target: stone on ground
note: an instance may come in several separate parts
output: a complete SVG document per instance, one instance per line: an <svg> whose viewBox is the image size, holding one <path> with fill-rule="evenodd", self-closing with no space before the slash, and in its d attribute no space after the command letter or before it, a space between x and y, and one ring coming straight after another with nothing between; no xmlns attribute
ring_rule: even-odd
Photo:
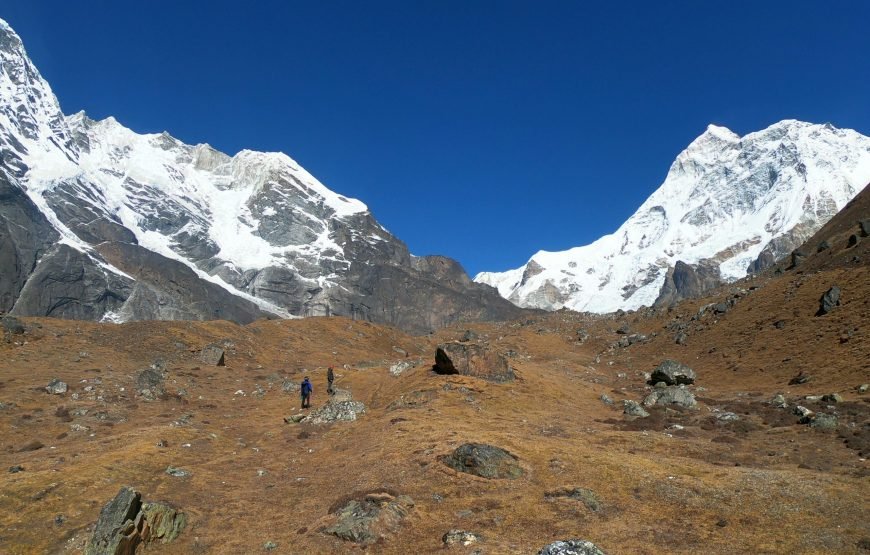
<svg viewBox="0 0 870 555"><path fill-rule="evenodd" d="M688 408L694 408L697 404L693 393L687 389L682 385L677 386L669 386L655 389L644 399L643 404L646 407L657 405L661 406L676 405Z"/></svg>
<svg viewBox="0 0 870 555"><path fill-rule="evenodd" d="M467 546L480 541L480 536L472 532L458 529L451 529L442 536L442 542L447 546L452 546L456 545Z"/></svg>
<svg viewBox="0 0 870 555"><path fill-rule="evenodd" d="M200 357L203 364L215 366L225 366L225 354L222 348L215 344L205 346L202 350Z"/></svg>
<svg viewBox="0 0 870 555"><path fill-rule="evenodd" d="M436 349L434 371L439 374L458 374L476 377L497 382L513 381L514 375L506 357L487 348L487 346L479 343L464 343L454 342L439 345Z"/></svg>
<svg viewBox="0 0 870 555"><path fill-rule="evenodd" d="M354 401L349 391L336 389L333 395L327 403L313 410L303 421L312 424L325 424L335 422L348 422L357 420L358 416L366 412L366 406L361 401Z"/></svg>
<svg viewBox="0 0 870 555"><path fill-rule="evenodd" d="M623 413L627 415L632 416L643 418L649 416L649 414L640 404L635 401L631 400L623 400Z"/></svg>
<svg viewBox="0 0 870 555"><path fill-rule="evenodd" d="M68 385L64 382L60 380L55 378L49 382L49 383L45 388L46 391L51 394L62 394L66 393L68 389Z"/></svg>
<svg viewBox="0 0 870 555"><path fill-rule="evenodd" d="M606 555L600 549L591 542L579 539L573 539L571 540L557 541L550 544L539 550L538 555Z"/></svg>
<svg viewBox="0 0 870 555"><path fill-rule="evenodd" d="M818 316L827 314L840 304L840 295L841 293L840 288L835 285L825 292L820 299L820 306L816 314Z"/></svg>
<svg viewBox="0 0 870 555"><path fill-rule="evenodd" d="M442 458L442 462L457 471L467 473L486 478L495 479L505 478L512 479L521 477L524 472L515 456L501 448L485 444L467 443L457 448L449 455Z"/></svg>
<svg viewBox="0 0 870 555"><path fill-rule="evenodd" d="M664 360L651 374L650 383L664 382L666 385L693 384L696 378L695 372L689 367L679 362L672 360Z"/></svg>
<svg viewBox="0 0 870 555"><path fill-rule="evenodd" d="M394 496L388 493L372 493L364 496L360 499L353 499L335 512L337 519L333 525L324 529L324 533L333 535L343 540L364 545L372 544L380 540L390 533L396 531L403 520L407 517L414 506L413 500L407 495Z"/></svg>
<svg viewBox="0 0 870 555"><path fill-rule="evenodd" d="M137 548L140 544L158 541L168 543L176 539L186 526L187 516L175 508L163 503L143 503L139 492L127 486L121 488L118 494L103 507L91 539L85 549L85 555L131 555L137 552Z"/></svg>

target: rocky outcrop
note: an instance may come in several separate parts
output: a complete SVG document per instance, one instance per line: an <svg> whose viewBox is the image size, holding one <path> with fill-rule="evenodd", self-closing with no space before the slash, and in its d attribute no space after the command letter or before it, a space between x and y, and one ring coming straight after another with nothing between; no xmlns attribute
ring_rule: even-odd
<svg viewBox="0 0 870 555"><path fill-rule="evenodd" d="M687 264L681 261L677 261L673 268L669 268L658 296L654 303L656 307L673 305L681 300L698 297L704 293L723 284L718 268L711 264Z"/></svg>
<svg viewBox="0 0 870 555"><path fill-rule="evenodd" d="M485 444L467 443L457 448L450 454L441 458L443 463L457 471L471 474L485 478L494 479L515 479L520 477L525 473L515 456L501 448Z"/></svg>
<svg viewBox="0 0 870 555"><path fill-rule="evenodd" d="M402 523L409 515L414 507L413 499L405 495L396 495L386 492L377 492L363 495L358 499L351 499L345 504L334 510L335 523L323 529L324 533L333 535L343 540L363 545L370 545L382 540L398 530Z"/></svg>
<svg viewBox="0 0 870 555"><path fill-rule="evenodd" d="M134 555L140 545L158 541L168 543L177 538L187 524L187 516L175 508L162 503L143 503L140 493L125 485L114 498L103 507L91 538L85 549L85 555Z"/></svg>
<svg viewBox="0 0 870 555"><path fill-rule="evenodd" d="M57 240L58 234L24 191L10 180L2 166L0 166L0 269L0 312L9 312L13 307L28 279L42 257Z"/></svg>
<svg viewBox="0 0 870 555"><path fill-rule="evenodd" d="M458 374L476 377L496 382L504 382L513 380L514 373L506 357L493 351L484 344L467 342L453 342L439 345L436 349L434 371L440 374Z"/></svg>

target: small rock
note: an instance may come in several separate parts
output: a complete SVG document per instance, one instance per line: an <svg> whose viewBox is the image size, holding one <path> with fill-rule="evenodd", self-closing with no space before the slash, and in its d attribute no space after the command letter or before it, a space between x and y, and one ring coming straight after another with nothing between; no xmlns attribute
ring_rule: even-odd
<svg viewBox="0 0 870 555"><path fill-rule="evenodd" d="M26 452L35 451L44 448L44 444L37 440L34 440L29 442L20 448L17 452Z"/></svg>
<svg viewBox="0 0 870 555"><path fill-rule="evenodd" d="M623 410L624 414L637 417L644 418L649 416L649 413L638 403L632 400L623 400Z"/></svg>
<svg viewBox="0 0 870 555"><path fill-rule="evenodd" d="M478 334L472 330L466 330L460 339L461 342L478 341Z"/></svg>
<svg viewBox="0 0 870 555"><path fill-rule="evenodd" d="M68 390L68 385L64 382L56 378L51 380L45 389L49 394L65 394Z"/></svg>
<svg viewBox="0 0 870 555"><path fill-rule="evenodd" d="M769 403L773 406L777 408L787 408L788 406L787 402L785 398L782 394L778 394L773 397Z"/></svg>
<svg viewBox="0 0 870 555"><path fill-rule="evenodd" d="M808 423L814 414L813 411L803 406L797 405L793 410L794 414L800 417L800 423Z"/></svg>
<svg viewBox="0 0 870 555"><path fill-rule="evenodd" d="M714 313L719 314L723 314L727 312L729 308L728 304L723 302L721 303L716 303L713 307L713 309Z"/></svg>
<svg viewBox="0 0 870 555"><path fill-rule="evenodd" d="M823 413L817 413L809 419L809 425L813 428L823 430L833 430L837 428L838 424L838 420L837 416Z"/></svg>
<svg viewBox="0 0 870 555"><path fill-rule="evenodd" d="M817 247L817 253L818 253L822 252L831 248L830 244L827 240L823 240Z"/></svg>
<svg viewBox="0 0 870 555"><path fill-rule="evenodd" d="M716 414L715 418L722 422L731 422L740 420L740 417L736 414L732 412L724 412L722 413Z"/></svg>
<svg viewBox="0 0 870 555"><path fill-rule="evenodd" d="M398 376L410 369L416 366L418 362L414 361L404 360L390 366L389 370L390 374L394 376Z"/></svg>
<svg viewBox="0 0 870 555"><path fill-rule="evenodd" d="M295 414L297 415L292 415L284 417L284 422L287 423L298 423L305 419L307 415L305 414Z"/></svg>
<svg viewBox="0 0 870 555"><path fill-rule="evenodd" d="M627 323L622 325L616 330L616 333L622 335L626 335L630 333L630 329Z"/></svg>
<svg viewBox="0 0 870 555"><path fill-rule="evenodd" d="M842 403L843 399L840 395L836 393L822 395L821 400L822 402L833 403Z"/></svg>
<svg viewBox="0 0 870 555"><path fill-rule="evenodd" d="M859 393L864 393L870 390L870 384L861 384L857 389Z"/></svg>
<svg viewBox="0 0 870 555"><path fill-rule="evenodd" d="M458 545L467 546L480 541L480 536L474 533L457 529L452 529L442 536L442 542L447 546L451 546Z"/></svg>
<svg viewBox="0 0 870 555"><path fill-rule="evenodd" d="M604 404L609 405L613 405L614 403L613 399L612 399L608 396L605 394L600 395L600 399Z"/></svg>
<svg viewBox="0 0 870 555"><path fill-rule="evenodd" d="M63 514L59 514L55 516L54 521L55 525L60 526L65 522L66 518Z"/></svg>
<svg viewBox="0 0 870 555"><path fill-rule="evenodd" d="M277 548L278 544L275 542L270 540L270 541L265 542L263 545L263 549L266 551L271 551Z"/></svg>
<svg viewBox="0 0 870 555"><path fill-rule="evenodd" d="M282 391L289 393L293 393L298 392L300 388L299 384L293 381L289 380L284 380L282 384Z"/></svg>
<svg viewBox="0 0 870 555"><path fill-rule="evenodd" d="M678 332L675 337L674 340L676 344L681 345L686 345L686 344L688 340L688 335L684 332Z"/></svg>
<svg viewBox="0 0 870 555"><path fill-rule="evenodd" d="M601 550L591 542L579 539L574 539L570 540L558 541L549 544L538 551L538 555L605 555L603 551Z"/></svg>
<svg viewBox="0 0 870 555"><path fill-rule="evenodd" d="M798 375L792 378L788 383L790 385L798 385L807 383L811 378L808 374L804 374L802 370Z"/></svg>
<svg viewBox="0 0 870 555"><path fill-rule="evenodd" d="M774 322L774 327L777 329L782 329L784 328L786 323L785 320L776 320L778 321Z"/></svg>
<svg viewBox="0 0 870 555"><path fill-rule="evenodd" d="M175 477L179 477L183 478L192 476L189 471L171 466L168 466L165 471L165 473Z"/></svg>
<svg viewBox="0 0 870 555"><path fill-rule="evenodd" d="M820 299L820 307L815 316L821 316L827 314L837 306L840 304L840 296L841 292L839 288L835 285L825 292Z"/></svg>
<svg viewBox="0 0 870 555"><path fill-rule="evenodd" d="M9 468L9 473L16 473L24 471L25 469L23 466L19 465L14 465Z"/></svg>

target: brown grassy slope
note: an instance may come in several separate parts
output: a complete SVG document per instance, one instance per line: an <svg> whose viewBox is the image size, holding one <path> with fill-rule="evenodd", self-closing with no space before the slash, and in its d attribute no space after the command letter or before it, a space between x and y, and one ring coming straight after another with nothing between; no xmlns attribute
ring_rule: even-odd
<svg viewBox="0 0 870 555"><path fill-rule="evenodd" d="M517 322L471 326L495 351L515 353L516 381L502 385L462 376L437 376L429 370L436 343L458 337L464 329L445 329L431 336L412 337L386 327L336 318L258 322L244 327L224 322L144 322L116 325L30 319L31 331L0 349L0 499L0 553L77 553L86 541L102 506L124 484L136 486L147 499L174 502L190 515L190 524L176 543L147 549L156 553L254 553L269 539L278 543L277 553L342 553L362 550L320 531L334 521L329 510L354 494L383 490L412 496L416 506L404 525L367 550L374 553L441 552L441 535L455 527L483 534L481 544L451 550L457 553L532 553L555 538L584 537L611 553L859 553L870 538L867 500L870 496L870 402L854 388L870 380L868 324L870 289L868 239L847 250L836 221L829 228L836 246L779 275L770 274L722 288L703 299L684 302L674 309L601 317L562 312ZM652 409L650 418L632 421L621 414L621 399L641 400L649 391L643 376L664 358L677 358L697 371L699 410ZM285 425L281 417L299 412L297 394L283 392L281 383L311 375L315 385L314 406L324 403L325 367L338 363L338 385L368 406L358 421L325 426ZM487 480L457 473L438 459L467 441L491 443L515 453L526 473L518 480ZM766 401L777 393L815 410L839 415L839 430L824 432L799 424L790 410L771 408ZM136 394L135 375L158 359L167 367L166 395L151 402ZM593 490L601 503L596 511L573 499L547 497L548 493L577 486ZM197 351L212 341L226 344L227 367L203 366ZM826 316L815 316L820 295L834 283L843 290L841 306ZM646 343L614 349L622 323L652 338ZM66 396L50 396L41 389L54 376L71 384ZM740 295L732 309L719 316L699 308ZM423 363L399 376L389 375L389 364L408 359ZM840 404L807 401L805 395L838 392L845 400ZM687 345L674 344L675 325L687 324ZM190 478L174 478L163 471L170 465L191 471ZM787 384L801 370L812 377L805 385ZM720 422L715 416L730 410L741 420ZM579 327L592 336L584 344L576 341ZM617 402L613 407L598 399L603 393ZM5 472L13 464L25 467L22 473ZM43 447L21 451L35 440Z"/></svg>

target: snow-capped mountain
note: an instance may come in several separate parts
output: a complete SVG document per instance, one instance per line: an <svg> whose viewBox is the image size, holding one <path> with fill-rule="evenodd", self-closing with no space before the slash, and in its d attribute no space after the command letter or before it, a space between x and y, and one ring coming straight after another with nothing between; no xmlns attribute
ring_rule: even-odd
<svg viewBox="0 0 870 555"><path fill-rule="evenodd" d="M264 315L283 317L338 314L394 324L416 331L432 329L453 320L467 317L484 318L512 314L517 310L489 288L472 283L457 263L440 257L420 258L411 256L406 246L378 223L363 203L331 191L286 154L243 151L231 157L206 145L187 145L167 134L136 134L111 117L97 122L80 113L65 117L50 87L27 57L21 39L0 19L0 199L12 199L0 205L0 261L7 260L17 271L0 273L0 310L19 314L114 320L222 317L245 322Z"/></svg>
<svg viewBox="0 0 870 555"><path fill-rule="evenodd" d="M497 287L501 295L518 305L552 310L561 308L602 313L653 305L659 298L667 279L673 281L673 271L692 265L710 282L735 280L773 264L775 260L800 245L870 182L870 139L854 131L790 120L786 120L742 137L725 128L712 125L675 159L664 182L616 232L587 245L560 252L538 251L523 267L505 272L482 272L474 280Z"/></svg>

